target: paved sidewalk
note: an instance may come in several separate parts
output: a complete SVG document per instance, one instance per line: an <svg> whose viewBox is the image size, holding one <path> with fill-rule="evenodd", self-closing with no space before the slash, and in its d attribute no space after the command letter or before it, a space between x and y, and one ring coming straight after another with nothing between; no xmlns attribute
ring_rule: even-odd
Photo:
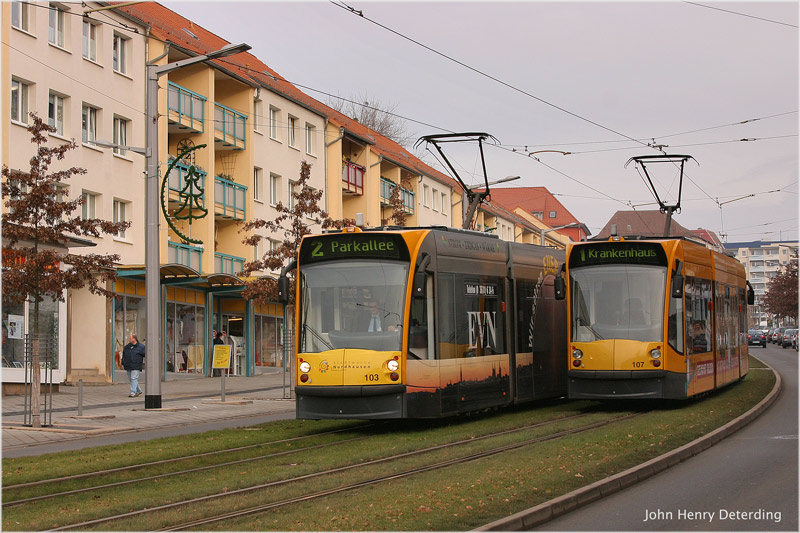
<svg viewBox="0 0 800 533"><path fill-rule="evenodd" d="M277 371L252 377L225 377L225 402L221 402L221 377L211 378L170 374L167 381L161 383L162 408L158 410L144 410L144 395L130 399L128 382L103 385L83 385L83 415L79 417L79 386L61 385L59 392L53 394L52 419L51 427L36 429L24 426L24 398L20 396L7 396L2 398L2 450L4 458L41 454L100 445L121 443L260 423L272 420L294 418L295 406L289 374ZM145 384L144 374L139 383Z"/></svg>

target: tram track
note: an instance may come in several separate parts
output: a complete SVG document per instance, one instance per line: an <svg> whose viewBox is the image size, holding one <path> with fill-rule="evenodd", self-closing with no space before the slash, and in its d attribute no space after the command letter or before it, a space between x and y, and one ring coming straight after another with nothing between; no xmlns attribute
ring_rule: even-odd
<svg viewBox="0 0 800 533"><path fill-rule="evenodd" d="M261 447L290 443L312 438L327 436L350 431L372 427L374 423L289 438L189 455L85 473L12 485L4 486L3 491L7 494L12 491L20 489L94 478L108 475L126 473L153 467L167 465L253 449ZM356 437L356 438L286 451L263 455L235 461L231 461L152 476L142 477L115 483L99 485L22 499L3 502L1 507L5 508L55 497L76 494L87 491L108 488L153 479L163 478L221 467L234 465L266 458L300 452L311 449L359 440L368 437Z"/></svg>
<svg viewBox="0 0 800 533"><path fill-rule="evenodd" d="M139 518L156 513L175 510L180 507L196 504L206 504L233 496L241 496L263 490L285 486L298 482L314 480L360 468L364 468L402 459L411 459L430 453L454 448L534 429L539 429L562 422L567 422L589 416L591 413L583 413L478 436L375 459L252 486L199 497L62 526L51 529L57 531L95 527L123 520ZM191 521L166 526L161 530L184 530L252 514L256 514L294 503L315 499L364 487L449 467L514 450L538 443L578 434L645 414L643 412L614 417L516 442L493 447L466 455L411 468L385 475L381 475L336 487L325 489L243 509L218 514Z"/></svg>

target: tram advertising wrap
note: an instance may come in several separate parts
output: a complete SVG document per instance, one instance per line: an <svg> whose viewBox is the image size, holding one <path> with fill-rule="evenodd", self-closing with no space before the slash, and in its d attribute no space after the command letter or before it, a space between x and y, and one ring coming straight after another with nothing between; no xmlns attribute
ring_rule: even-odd
<svg viewBox="0 0 800 533"><path fill-rule="evenodd" d="M605 242L573 243L568 247L565 273L568 308L568 394L570 398L598 399L603 398L686 398L724 386L744 377L748 371L746 331L747 319L746 305L752 302L752 290L748 289L743 266L734 259L689 241L673 239L642 241L618 239Z"/></svg>
<svg viewBox="0 0 800 533"><path fill-rule="evenodd" d="M495 236L464 230L440 228L362 230L350 227L346 231L304 237L298 254L296 304L297 382L297 418L356 418L360 419L440 417L566 394L566 304L555 300L553 282L564 257L563 252L533 245L503 242Z"/></svg>

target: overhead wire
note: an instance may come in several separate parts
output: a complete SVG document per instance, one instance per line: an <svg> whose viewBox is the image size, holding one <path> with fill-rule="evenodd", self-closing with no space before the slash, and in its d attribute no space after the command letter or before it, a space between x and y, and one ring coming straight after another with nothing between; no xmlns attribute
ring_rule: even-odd
<svg viewBox="0 0 800 533"><path fill-rule="evenodd" d="M647 144L613 129L548 101L529 92L519 88L494 76L484 72L401 33L364 15L362 11L353 8L342 1L329 0L332 4L388 31L431 52L444 58L495 82L546 105L556 109L569 115L634 142L647 146Z"/></svg>
<svg viewBox="0 0 800 533"><path fill-rule="evenodd" d="M738 12L698 3L686 0L682 0L687 4L714 10L725 12L727 13L758 20L771 23L795 28L799 28L797 25L773 20Z"/></svg>
<svg viewBox="0 0 800 533"><path fill-rule="evenodd" d="M662 139L729 127L748 124L758 121L770 119L798 113L798 110L794 110L761 117L758 117L730 123L702 128L676 133L655 136L656 139ZM612 140L604 140L576 142L551 143L545 144L507 144L507 146L518 148L523 147L526 152L528 148L563 147L600 144L608 144L630 142L625 139L616 139ZM622 148L619 150L630 149L632 148ZM574 153L582 153L580 152L571 152Z"/></svg>

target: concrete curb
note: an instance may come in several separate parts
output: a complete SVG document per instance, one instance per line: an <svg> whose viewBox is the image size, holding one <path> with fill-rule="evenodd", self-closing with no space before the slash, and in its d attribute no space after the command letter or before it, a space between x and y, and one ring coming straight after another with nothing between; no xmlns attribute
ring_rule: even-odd
<svg viewBox="0 0 800 533"><path fill-rule="evenodd" d="M532 529L569 512L580 506L596 501L642 481L668 468L676 465L704 451L744 427L757 418L774 403L782 389L781 376L770 367L777 380L771 392L755 406L742 415L708 434L667 453L624 471L536 506L474 529L473 531L523 531Z"/></svg>

